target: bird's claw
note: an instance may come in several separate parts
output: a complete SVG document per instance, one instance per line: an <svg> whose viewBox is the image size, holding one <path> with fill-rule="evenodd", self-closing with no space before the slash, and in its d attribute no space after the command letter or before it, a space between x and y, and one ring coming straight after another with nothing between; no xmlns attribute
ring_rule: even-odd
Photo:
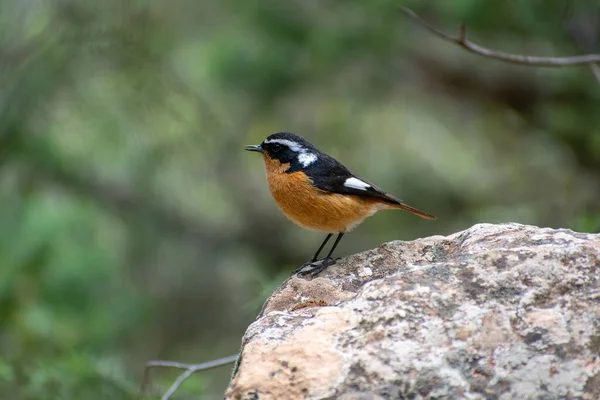
<svg viewBox="0 0 600 400"><path fill-rule="evenodd" d="M314 277L316 276L331 264L335 263L335 260L331 260L331 258L325 258L319 261L310 261L297 268L292 271L292 274L307 275ZM310 270L306 268L311 267Z"/></svg>

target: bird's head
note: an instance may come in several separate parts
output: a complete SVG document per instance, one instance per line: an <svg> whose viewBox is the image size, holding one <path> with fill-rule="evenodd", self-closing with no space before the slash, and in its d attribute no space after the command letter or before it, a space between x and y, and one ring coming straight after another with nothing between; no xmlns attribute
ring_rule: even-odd
<svg viewBox="0 0 600 400"><path fill-rule="evenodd" d="M266 162L277 162L280 164L288 164L294 169L301 169L309 166L318 160L319 154L318 150L310 143L305 139L300 136L293 133L284 132L280 132L268 136L260 145L251 145L245 146L245 150L252 151L261 152Z"/></svg>

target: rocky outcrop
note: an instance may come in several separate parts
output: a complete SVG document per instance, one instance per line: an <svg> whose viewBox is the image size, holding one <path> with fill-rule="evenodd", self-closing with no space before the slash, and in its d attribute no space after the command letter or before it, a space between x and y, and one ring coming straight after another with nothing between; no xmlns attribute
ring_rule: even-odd
<svg viewBox="0 0 600 400"><path fill-rule="evenodd" d="M340 260L316 278L291 277L268 299L260 316L248 329L244 337L241 357L226 395L230 399L600 399L600 235L511 224L495 225L481 224L447 237L436 236L410 242L394 241L375 249Z"/></svg>

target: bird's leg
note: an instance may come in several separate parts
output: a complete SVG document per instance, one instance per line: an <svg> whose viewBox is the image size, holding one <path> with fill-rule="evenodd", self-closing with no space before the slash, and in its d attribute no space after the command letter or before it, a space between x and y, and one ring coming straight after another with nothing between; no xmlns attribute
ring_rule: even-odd
<svg viewBox="0 0 600 400"><path fill-rule="evenodd" d="M332 237L333 233L329 233L318 249L311 259L310 259L308 263L312 263L316 261L318 258L318 256L329 240Z"/></svg>
<svg viewBox="0 0 600 400"><path fill-rule="evenodd" d="M311 271L307 271L307 274L309 274L314 277L317 275L330 265L334 263L334 262L331 257L332 257L333 253L341 239L344 235L343 231L342 233L339 233L330 251L326 257L312 270Z"/></svg>
<svg viewBox="0 0 600 400"><path fill-rule="evenodd" d="M327 236L318 249L311 259L305 263L301 266L293 270L292 273L293 274L300 272L302 269L310 265L316 261L318 257L318 256L329 240L333 234L331 233L327 235Z"/></svg>

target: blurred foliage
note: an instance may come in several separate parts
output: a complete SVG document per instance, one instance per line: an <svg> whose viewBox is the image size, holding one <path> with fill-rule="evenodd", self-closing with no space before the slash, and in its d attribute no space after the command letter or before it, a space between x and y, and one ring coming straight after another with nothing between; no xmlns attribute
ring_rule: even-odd
<svg viewBox="0 0 600 400"><path fill-rule="evenodd" d="M453 33L464 20L472 41L495 49L531 55L570 55L599 50L600 10L596 0L416 1L248 1L58 0L0 1L0 390L0 397L15 399L132 399L147 359L171 359L195 363L236 353L243 333L268 294L298 265L310 256L323 237L292 226L276 209L267 190L261 158L241 150L244 144L257 143L274 131L290 130L301 134L359 174L414 205L440 217L433 223L402 213L376 215L342 241L337 256L372 248L385 241L454 232L479 222L516 222L598 232L600 228L600 86L588 68L539 69L508 65L476 56L435 38L396 11L400 3L411 7L441 29ZM175 398L221 398L230 371L226 367L189 379ZM153 373L153 394L163 393L177 375L173 371Z"/></svg>

